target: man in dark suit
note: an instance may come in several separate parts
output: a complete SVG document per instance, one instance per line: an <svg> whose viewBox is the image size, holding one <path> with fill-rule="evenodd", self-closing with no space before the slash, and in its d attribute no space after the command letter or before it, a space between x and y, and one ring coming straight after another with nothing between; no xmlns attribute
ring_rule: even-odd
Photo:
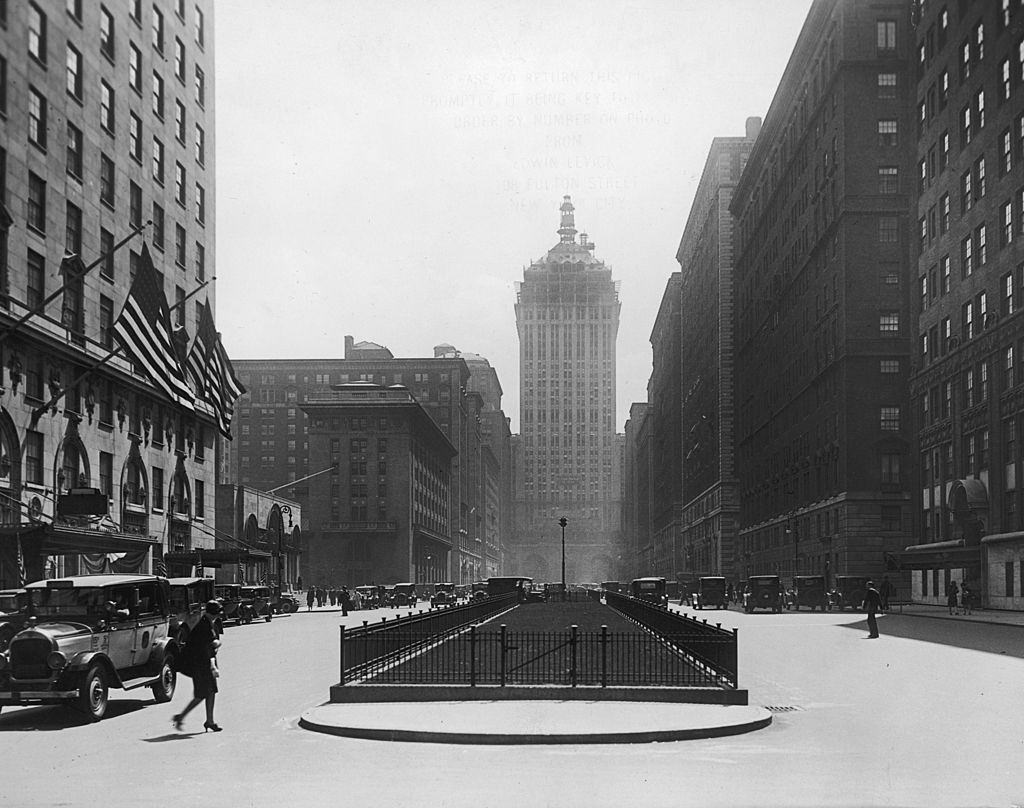
<svg viewBox="0 0 1024 808"><path fill-rule="evenodd" d="M881 599L880 594L874 586L873 581L867 581L864 599L862 606L867 613L867 619L869 631L868 638L879 638L876 616L877 611L881 608Z"/></svg>

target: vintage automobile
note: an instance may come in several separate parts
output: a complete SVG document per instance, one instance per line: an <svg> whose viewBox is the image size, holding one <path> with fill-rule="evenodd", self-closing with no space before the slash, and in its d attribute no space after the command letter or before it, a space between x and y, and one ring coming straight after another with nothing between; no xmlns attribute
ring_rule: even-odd
<svg viewBox="0 0 1024 808"><path fill-rule="evenodd" d="M418 597L415 584L410 582L395 583L391 596L390 606L397 608L415 606L418 600Z"/></svg>
<svg viewBox="0 0 1024 808"><path fill-rule="evenodd" d="M712 608L723 609L728 607L727 588L725 576L703 576L698 579L696 592L693 597L693 606L697 609Z"/></svg>
<svg viewBox="0 0 1024 808"><path fill-rule="evenodd" d="M620 581L605 581L600 584L600 588L603 590L609 591L617 593L621 592L622 587Z"/></svg>
<svg viewBox="0 0 1024 808"><path fill-rule="evenodd" d="M485 599L488 595L488 590L487 583L478 581L471 584L471 599L475 601Z"/></svg>
<svg viewBox="0 0 1024 808"><path fill-rule="evenodd" d="M170 593L167 579L150 575L105 575L73 576L39 581L27 585L27 625L13 637L7 650L0 654L0 705L73 704L91 721L99 721L106 715L110 687L128 690L149 686L157 702L171 701L176 685L174 658L179 648L170 634Z"/></svg>
<svg viewBox="0 0 1024 808"><path fill-rule="evenodd" d="M528 594L532 588L533 579L526 576L495 576L487 578L486 585L486 597L491 598L514 594L520 603L525 602Z"/></svg>
<svg viewBox="0 0 1024 808"><path fill-rule="evenodd" d="M299 598L294 593L288 592L281 592L277 597L276 609L280 613L294 613L298 611L300 604Z"/></svg>
<svg viewBox="0 0 1024 808"><path fill-rule="evenodd" d="M566 599L567 595L566 590L566 586L560 582L548 582L543 585L544 593L544 600L551 602L562 601Z"/></svg>
<svg viewBox="0 0 1024 808"><path fill-rule="evenodd" d="M222 622L235 621L239 624L251 623L254 615L253 605L251 600L242 596L242 584L232 583L215 585L215 591L216 599L220 601L223 607Z"/></svg>
<svg viewBox="0 0 1024 808"><path fill-rule="evenodd" d="M819 608L823 611L827 610L829 606L829 600L825 584L825 579L823 575L798 575L793 577L793 584L787 595L786 608L799 610L801 606L807 606L812 611Z"/></svg>
<svg viewBox="0 0 1024 808"><path fill-rule="evenodd" d="M27 594L24 589L0 590L0 651L5 650L10 640L21 628L24 622L27 599Z"/></svg>
<svg viewBox="0 0 1024 808"><path fill-rule="evenodd" d="M242 585L241 590L242 601L248 601L251 605L252 612L248 620L243 622L250 622L258 616L263 617L266 622L270 622L275 611L273 590L269 587L257 585Z"/></svg>
<svg viewBox="0 0 1024 808"><path fill-rule="evenodd" d="M662 577L642 577L632 581L630 587L630 594L634 598L659 605L667 605L666 584L666 579Z"/></svg>
<svg viewBox="0 0 1024 808"><path fill-rule="evenodd" d="M376 608L385 605L385 587L377 585L360 585L355 588L355 591L358 596L359 606L362 609L367 609Z"/></svg>
<svg viewBox="0 0 1024 808"><path fill-rule="evenodd" d="M522 597L522 602L527 603L542 603L546 601L546 594L544 584L538 583L534 583L524 589Z"/></svg>
<svg viewBox="0 0 1024 808"><path fill-rule="evenodd" d="M783 590L780 576L775 575L755 575L748 579L744 595L744 611L751 614L757 608L769 609L773 612L780 613L783 607Z"/></svg>
<svg viewBox="0 0 1024 808"><path fill-rule="evenodd" d="M847 608L858 610L862 608L865 596L867 581L871 579L867 576L847 575L835 575L834 580L834 588L832 594L832 605L834 609L843 610Z"/></svg>
<svg viewBox="0 0 1024 808"><path fill-rule="evenodd" d="M433 584L433 592L430 597L431 606L450 605L456 602L455 584L450 582L439 582Z"/></svg>
<svg viewBox="0 0 1024 808"><path fill-rule="evenodd" d="M205 611L205 604L215 596L215 583L212 578L192 577L169 578L171 614L169 631L180 645L184 645L190 632L202 617Z"/></svg>

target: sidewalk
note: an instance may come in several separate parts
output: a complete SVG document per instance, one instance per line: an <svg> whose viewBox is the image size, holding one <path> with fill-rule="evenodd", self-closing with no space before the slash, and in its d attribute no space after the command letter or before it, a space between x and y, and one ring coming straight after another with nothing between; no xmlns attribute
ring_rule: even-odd
<svg viewBox="0 0 1024 808"><path fill-rule="evenodd" d="M946 606L927 604L894 604L887 614L896 616L900 615L958 621L1024 627L1024 612L974 608L972 614L956 614L950 615Z"/></svg>

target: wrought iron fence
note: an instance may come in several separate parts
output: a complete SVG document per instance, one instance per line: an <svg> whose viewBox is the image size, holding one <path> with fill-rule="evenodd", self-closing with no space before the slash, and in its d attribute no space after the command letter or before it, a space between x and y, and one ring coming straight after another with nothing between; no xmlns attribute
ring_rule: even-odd
<svg viewBox="0 0 1024 808"><path fill-rule="evenodd" d="M736 629L722 629L720 623L712 625L705 620L699 620L670 610L665 607L617 593L605 591L605 603L673 645L696 665L705 669L724 686L738 688L738 633Z"/></svg>
<svg viewBox="0 0 1024 808"><path fill-rule="evenodd" d="M383 619L379 622L352 629L340 626L340 685L363 676L368 672L385 668L421 649L432 645L469 625L513 608L518 600L514 594L490 598L391 620Z"/></svg>
<svg viewBox="0 0 1024 808"><path fill-rule="evenodd" d="M519 685L713 687L725 686L719 675L704 665L695 663L679 650L696 638L679 636L660 636L645 632L610 632L605 626L599 631L580 631L574 626L569 631L510 631L503 625L491 629L474 625L454 637L439 639L433 644L416 643L412 635L403 644L408 653L387 658L379 657L362 668L365 681L387 684L435 684L515 686ZM720 637L706 642L730 643L730 637Z"/></svg>

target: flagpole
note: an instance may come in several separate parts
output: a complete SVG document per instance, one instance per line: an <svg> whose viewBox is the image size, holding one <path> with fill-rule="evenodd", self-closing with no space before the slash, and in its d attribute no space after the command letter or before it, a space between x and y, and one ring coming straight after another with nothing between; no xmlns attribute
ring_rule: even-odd
<svg viewBox="0 0 1024 808"><path fill-rule="evenodd" d="M30 428L34 429L42 415L59 401L71 390L76 388L78 384L96 370L106 364L123 350L123 345L118 344L104 357L88 368L60 392L53 396L46 402L33 410L30 422ZM192 297L217 278L212 275L209 280L204 281L192 291L168 309L168 314L182 306Z"/></svg>
<svg viewBox="0 0 1024 808"><path fill-rule="evenodd" d="M71 281L66 281L34 308L30 310L11 325L4 328L0 333L0 337L5 339L18 330L32 317L44 313L47 305L63 292ZM101 264L109 257L135 237L140 234L153 222L149 219L146 223L136 228L107 252L85 267L81 274L76 276L75 281L86 276L90 271Z"/></svg>

